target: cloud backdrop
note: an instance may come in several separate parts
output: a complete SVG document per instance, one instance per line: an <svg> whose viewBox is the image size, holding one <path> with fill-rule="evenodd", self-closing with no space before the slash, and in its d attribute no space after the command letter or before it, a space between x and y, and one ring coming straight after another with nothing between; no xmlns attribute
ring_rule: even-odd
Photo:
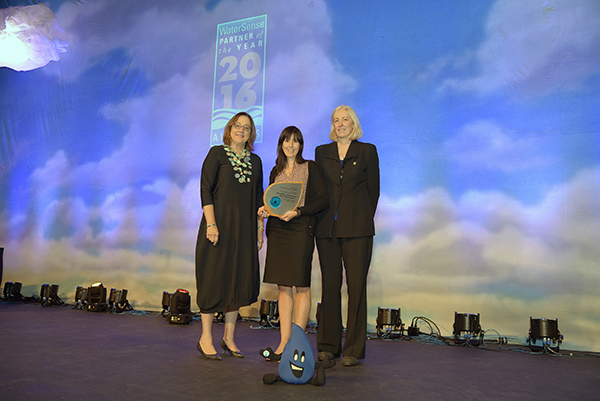
<svg viewBox="0 0 600 401"><path fill-rule="evenodd" d="M374 326L377 306L401 308L405 323L415 316L429 316L451 335L454 313L481 313L483 326L524 342L531 317L559 318L566 348L600 351L599 285L600 196L600 6L592 0L453 2L451 6L428 0L414 5L389 0L382 3L312 1L143 1L114 2L95 0L86 2L47 1L70 40L70 51L44 68L24 73L0 68L0 245L5 248L3 281L23 281L25 292L37 292L43 282L59 283L62 296L71 301L76 286L100 280L110 287L127 288L136 309L160 309L161 292L184 288L194 291L194 248L200 217L199 172L209 146L217 24L264 14L268 15L265 100L264 141L255 148L263 161L266 177L274 162L276 141L283 127L296 124L305 134L305 156L312 159L315 146L328 142L330 112L339 104L350 104L359 114L367 142L377 145L381 161L382 195L377 216L377 232L369 282L369 322ZM316 254L313 269L313 305L318 301L321 289ZM263 284L261 298L275 299L276 289ZM246 313L257 313L255 304Z"/></svg>

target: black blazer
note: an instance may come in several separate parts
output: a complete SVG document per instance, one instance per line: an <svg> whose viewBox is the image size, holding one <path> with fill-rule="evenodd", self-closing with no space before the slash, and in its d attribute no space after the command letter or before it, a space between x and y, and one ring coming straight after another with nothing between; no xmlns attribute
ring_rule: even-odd
<svg viewBox="0 0 600 401"><path fill-rule="evenodd" d="M315 161L307 160L308 166L308 178L306 188L305 204L303 207L299 207L300 215L297 219L306 219L309 228L311 233L314 233L314 229L316 221L316 214L327 208L329 205L329 199L324 178L320 168ZM274 183L276 177L275 172L275 168L273 168L270 173L269 185L270 184ZM266 233L268 238L270 228L269 222L271 218L267 222L267 228Z"/></svg>
<svg viewBox="0 0 600 401"><path fill-rule="evenodd" d="M350 145L343 163L340 163L336 142L325 145L318 146L315 151L315 161L321 167L326 181L330 204L329 208L317 215L317 224L315 234L316 238L332 238L334 221L337 211L337 238L349 238L375 235L374 218L380 193L380 182L379 161L376 146L354 140Z"/></svg>

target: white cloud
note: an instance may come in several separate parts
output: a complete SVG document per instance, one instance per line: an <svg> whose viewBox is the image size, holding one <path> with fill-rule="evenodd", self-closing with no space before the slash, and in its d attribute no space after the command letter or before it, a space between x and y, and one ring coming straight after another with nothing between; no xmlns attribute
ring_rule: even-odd
<svg viewBox="0 0 600 401"><path fill-rule="evenodd" d="M378 210L377 231L379 236L387 239L386 243L379 243L374 257L378 265L385 266L386 278L403 277L396 283L405 289L405 280L421 282L423 287L434 287L437 279L450 276L461 278L474 274L491 284L496 281L500 286L510 283L542 288L547 287L548 294L566 291L575 296L581 291L592 292L593 285L600 285L595 265L600 253L595 245L600 239L600 207L596 201L600 195L600 168L581 171L569 182L552 187L538 205L527 206L501 192L468 192L455 202L442 188L430 189L419 195L395 199L383 196ZM591 281L577 283L582 277L589 277ZM437 290L442 291L445 284L442 279ZM389 266L398 266L390 271Z"/></svg>
<svg viewBox="0 0 600 401"><path fill-rule="evenodd" d="M479 74L470 79L448 78L442 85L442 90L472 91L486 93L498 90L507 91L513 90L538 96L560 89L575 89L596 69L600 44L600 7L597 1L591 0L548 1L540 0L523 2L518 0L506 1L497 1L492 8L485 26L485 37L478 49L474 52L466 52L466 56L473 57L478 66ZM444 56L427 68L428 75L440 71L455 59Z"/></svg>
<svg viewBox="0 0 600 401"><path fill-rule="evenodd" d="M510 173L516 171L547 166L552 163L549 157L544 157L543 147L541 145L545 143L545 139L526 133L506 132L503 127L492 121L486 120L478 120L463 126L456 135L444 143L444 156L453 162L463 170L471 171L476 170L501 171Z"/></svg>
<svg viewBox="0 0 600 401"><path fill-rule="evenodd" d="M43 167L37 169L32 173L31 178L37 187L36 192L40 193L49 187L52 188L68 184L72 179L72 168L65 152L59 149L46 163Z"/></svg>

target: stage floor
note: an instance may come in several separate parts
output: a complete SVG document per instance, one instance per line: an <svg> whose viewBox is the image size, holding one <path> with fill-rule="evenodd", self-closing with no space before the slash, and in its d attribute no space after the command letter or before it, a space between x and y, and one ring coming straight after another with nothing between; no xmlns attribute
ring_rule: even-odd
<svg viewBox="0 0 600 401"><path fill-rule="evenodd" d="M42 307L38 304L4 303L0 305L0 400L165 400L268 400L359 400L371 399L412 400L600 400L600 359L596 356L568 356L568 352L560 351L567 356L554 356L497 349L498 345L488 345L487 349L421 343L415 340L387 341L376 338L367 341L367 358L355 367L342 367L340 359L336 366L326 371L326 384L320 387L309 385L291 385L281 382L270 385L263 385L262 378L266 373L277 373L277 364L267 362L258 354L261 348L277 346L279 333L277 329L260 329L257 322L238 322L235 341L246 355L245 360L226 356L219 362L209 361L202 358L196 348L201 329L199 320L187 325L168 324L166 319L154 312L144 315L123 313L119 314L86 312L67 306ZM221 341L223 325L214 326L215 346ZM308 334L316 353L316 334Z"/></svg>

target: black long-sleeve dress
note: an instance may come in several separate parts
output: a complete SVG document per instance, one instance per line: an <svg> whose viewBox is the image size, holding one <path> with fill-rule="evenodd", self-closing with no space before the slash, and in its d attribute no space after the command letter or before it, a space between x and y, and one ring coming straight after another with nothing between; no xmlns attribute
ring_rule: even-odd
<svg viewBox="0 0 600 401"><path fill-rule="evenodd" d="M248 152L248 156L238 164L232 152L228 152L226 145L212 147L203 163L200 189L202 206L214 205L215 219L219 232L218 244L214 245L206 239L206 217L202 217L196 244L196 265L197 303L202 313L208 313L232 311L251 304L257 301L260 288L260 279L257 240L257 210L263 203L263 185L262 162L258 155ZM234 171L234 164L240 167L241 171Z"/></svg>

